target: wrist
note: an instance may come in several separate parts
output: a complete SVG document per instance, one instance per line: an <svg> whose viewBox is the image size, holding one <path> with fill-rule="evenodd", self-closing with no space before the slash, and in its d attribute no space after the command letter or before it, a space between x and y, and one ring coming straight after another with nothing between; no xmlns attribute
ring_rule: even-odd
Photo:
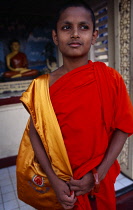
<svg viewBox="0 0 133 210"><path fill-rule="evenodd" d="M48 177L48 178L52 186L54 186L55 184L55 187L58 183L60 179L58 178L56 174L54 174Z"/></svg>
<svg viewBox="0 0 133 210"><path fill-rule="evenodd" d="M109 169L107 165L107 164L102 163L97 167L97 171L99 175L99 179L100 181L104 179Z"/></svg>

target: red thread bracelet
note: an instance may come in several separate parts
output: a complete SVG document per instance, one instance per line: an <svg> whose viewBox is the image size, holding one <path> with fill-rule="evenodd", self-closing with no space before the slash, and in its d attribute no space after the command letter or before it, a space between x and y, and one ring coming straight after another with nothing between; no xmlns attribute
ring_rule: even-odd
<svg viewBox="0 0 133 210"><path fill-rule="evenodd" d="M100 189L100 183L98 173L95 167L93 170L92 168L92 173L94 178L95 184L93 190L95 193L98 193Z"/></svg>

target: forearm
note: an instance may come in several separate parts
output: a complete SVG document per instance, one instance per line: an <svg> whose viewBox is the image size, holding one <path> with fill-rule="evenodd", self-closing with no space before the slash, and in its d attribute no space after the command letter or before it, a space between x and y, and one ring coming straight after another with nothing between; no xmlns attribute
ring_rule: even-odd
<svg viewBox="0 0 133 210"><path fill-rule="evenodd" d="M33 122L31 117L30 122L30 138L33 149L35 153L35 155L40 164L42 168L46 174L49 180L52 185L56 182L57 179L58 181L58 178L54 172L51 165L48 157L45 150L40 138L35 128L34 127Z"/></svg>
<svg viewBox="0 0 133 210"><path fill-rule="evenodd" d="M105 155L104 158L101 163L97 168L99 176L100 181L101 180L104 179L104 178L106 175L108 171L114 162L117 158L121 151L126 140L128 136L128 134L123 132L123 131L117 129L114 133L111 140Z"/></svg>
<svg viewBox="0 0 133 210"><path fill-rule="evenodd" d="M8 70L9 69L12 71L20 73L26 72L30 70L31 69L23 68L24 67L17 68L13 68L10 66L8 66Z"/></svg>
<svg viewBox="0 0 133 210"><path fill-rule="evenodd" d="M19 70L17 68L13 68L9 65L7 66L9 70L16 72Z"/></svg>
<svg viewBox="0 0 133 210"><path fill-rule="evenodd" d="M39 136L33 124L32 117L30 120L30 138L33 149L38 160L42 168L46 174L56 194L58 200L65 210L66 209L72 209L74 206L75 201L76 203L76 197L75 199L74 192L71 196L70 194L70 190L67 184L63 181L57 177L52 168L49 160L43 145Z"/></svg>

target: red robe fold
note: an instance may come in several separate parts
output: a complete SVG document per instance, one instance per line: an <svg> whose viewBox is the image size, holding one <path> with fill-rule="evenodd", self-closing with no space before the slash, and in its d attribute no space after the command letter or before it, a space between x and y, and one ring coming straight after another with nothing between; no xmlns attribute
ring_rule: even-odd
<svg viewBox="0 0 133 210"><path fill-rule="evenodd" d="M21 52L18 52L16 55L11 58L11 66L14 68L28 68L28 63L27 58L25 54Z"/></svg>
<svg viewBox="0 0 133 210"><path fill-rule="evenodd" d="M94 63L90 62L86 65L75 69L66 74L56 81L50 88L50 95L53 107L59 123L64 140L68 155L75 179L79 179L102 161L110 140L110 136L116 128L128 133L133 134L133 107L130 100L123 80L120 74L112 68L106 66L102 63L98 62ZM116 205L115 200L114 183L116 178L119 173L119 166L116 160L111 168L105 178L101 183L100 192L96 194L97 200L98 210L114 210ZM83 196L79 196L74 209L83 210L91 210L87 194Z"/></svg>

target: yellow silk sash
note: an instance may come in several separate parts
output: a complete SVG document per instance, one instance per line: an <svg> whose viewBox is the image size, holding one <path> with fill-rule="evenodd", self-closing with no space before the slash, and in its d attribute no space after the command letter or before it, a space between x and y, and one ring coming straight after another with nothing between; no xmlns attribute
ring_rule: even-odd
<svg viewBox="0 0 133 210"><path fill-rule="evenodd" d="M33 120L34 125L40 137L50 161L51 165L57 176L65 181L68 181L72 175L72 172L61 132L54 110L52 106L49 94L49 75L43 75L33 80L27 91L23 93L22 97L20 99L30 114ZM30 120L29 119L26 128L23 135L19 150L17 160L17 184L18 196L21 200L38 209L54 210L55 209L62 209L56 198L56 196L45 174L40 165L37 161L33 150L30 142L29 133L29 124Z"/></svg>

